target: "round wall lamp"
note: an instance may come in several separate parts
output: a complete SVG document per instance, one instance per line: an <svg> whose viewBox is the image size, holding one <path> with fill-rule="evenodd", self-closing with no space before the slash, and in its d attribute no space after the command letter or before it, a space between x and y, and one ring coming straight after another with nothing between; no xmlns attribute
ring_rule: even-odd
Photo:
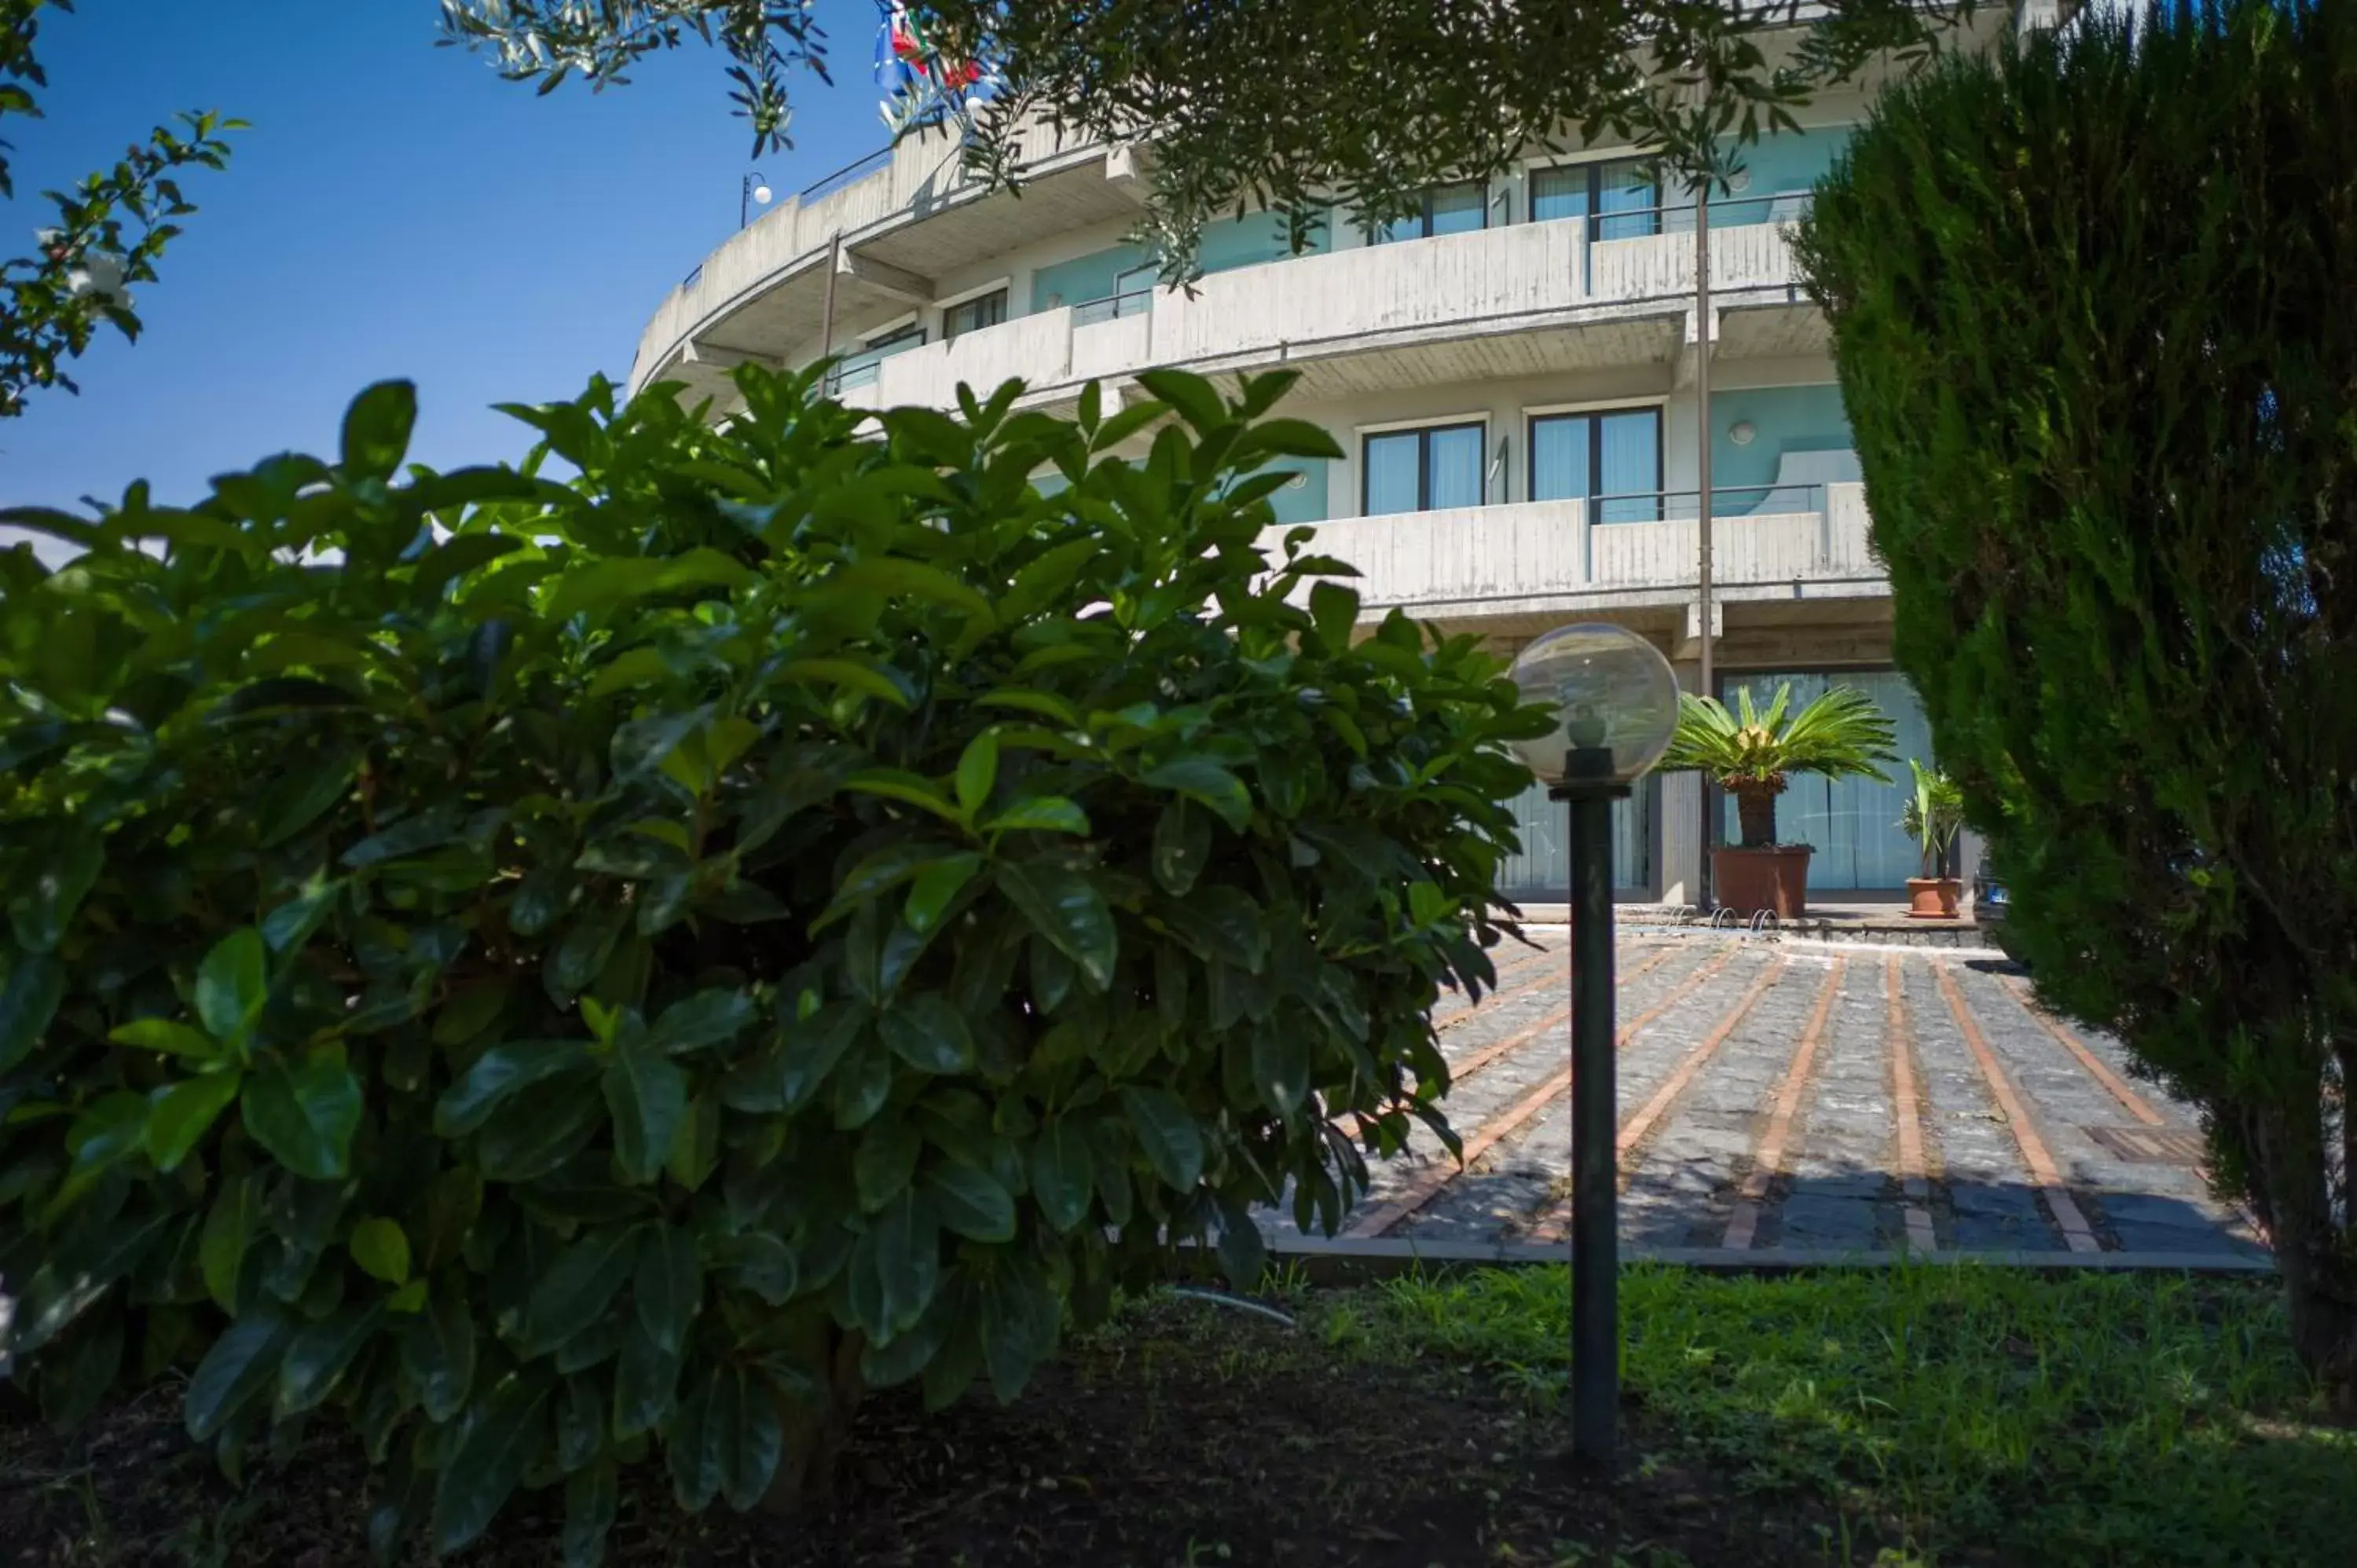
<svg viewBox="0 0 2357 1568"><path fill-rule="evenodd" d="M1756 435L1756 428L1750 421L1738 421L1729 427L1728 437L1732 444L1739 446L1750 445Z"/></svg>

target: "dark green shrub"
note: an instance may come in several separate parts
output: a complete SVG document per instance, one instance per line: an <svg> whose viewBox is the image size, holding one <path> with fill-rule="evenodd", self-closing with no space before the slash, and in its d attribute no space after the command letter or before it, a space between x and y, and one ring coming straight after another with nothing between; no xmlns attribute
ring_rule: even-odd
<svg viewBox="0 0 2357 1568"><path fill-rule="evenodd" d="M414 409L405 386L378 386L352 406L338 466L291 456L221 479L201 507L167 511L135 489L98 524L17 514L88 549L53 574L21 549L0 560L0 853L10 924L0 1005L0 1250L16 1367L56 1418L185 1365L188 1428L233 1459L264 1428L335 1408L389 1471L375 1534L454 1547L477 1535L518 1485L565 1487L568 1554L596 1558L624 1463L659 1450L684 1503L748 1505L818 1484L860 1388L918 1380L936 1403L981 1379L1010 1397L1060 1337L1189 1236L1213 1236L1232 1278L1255 1279L1262 1251L1246 1207L1288 1196L1300 1220L1331 1225L1365 1175L1357 1144L1394 1146L1446 1082L1425 1014L1441 984L1487 980L1488 897L1523 774L1496 746L1531 721L1490 658L1397 618L1352 649L1353 596L1331 585L1288 604L1313 560L1265 561L1268 458L1331 450L1309 425L1260 419L1286 383L1254 381L1232 407L1193 378L1151 377L1156 401L1073 423L1007 413L1013 388L960 419L900 410L870 433L799 379L744 373L749 413L716 434L662 394L519 411L582 476L566 485L500 469L397 478ZM1153 429L1150 456L1134 467L1104 454ZM1048 463L1070 481L1049 499L1028 479Z"/></svg>
<svg viewBox="0 0 2357 1568"><path fill-rule="evenodd" d="M2012 889L2008 932L2050 1002L2121 1035L2141 1060L2206 1110L2222 1182L2249 1199L2271 1230L2304 1357L2357 1398L2356 1126L2344 1109L2357 1069L2357 595L2345 593L2357 528L2357 5L2244 1L2145 18L2083 16L2072 30L1947 67L1890 94L1819 194L1803 250L1831 320L1881 553L1896 594L1896 656L1921 693L1937 743Z"/></svg>

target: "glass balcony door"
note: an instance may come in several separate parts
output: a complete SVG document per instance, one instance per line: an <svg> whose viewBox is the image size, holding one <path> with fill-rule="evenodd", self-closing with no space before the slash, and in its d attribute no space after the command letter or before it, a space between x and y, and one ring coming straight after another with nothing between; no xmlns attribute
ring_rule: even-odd
<svg viewBox="0 0 2357 1568"><path fill-rule="evenodd" d="M1484 505L1483 480L1484 424L1474 422L1368 435L1362 444L1362 515L1372 516Z"/></svg>
<svg viewBox="0 0 2357 1568"><path fill-rule="evenodd" d="M1792 686L1788 714L1835 684L1859 689L1895 724L1897 761L1884 766L1888 783L1867 779L1829 779L1814 775L1793 776L1777 803L1777 830L1782 842L1814 846L1808 877L1812 893L1896 892L1920 872L1920 846L1897 825L1912 790L1910 757L1931 764L1933 755L1927 720L1911 685L1897 671L1821 671L1730 674L1718 682L1724 702L1735 706L1738 690L1748 688L1755 707L1764 709L1786 682ZM1732 798L1723 800L1722 843L1740 842Z"/></svg>
<svg viewBox="0 0 2357 1568"><path fill-rule="evenodd" d="M1600 522L1654 521L1661 516L1662 454L1662 414L1658 406L1535 416L1529 421L1529 496L1532 500L1577 499L1590 504L1594 520Z"/></svg>

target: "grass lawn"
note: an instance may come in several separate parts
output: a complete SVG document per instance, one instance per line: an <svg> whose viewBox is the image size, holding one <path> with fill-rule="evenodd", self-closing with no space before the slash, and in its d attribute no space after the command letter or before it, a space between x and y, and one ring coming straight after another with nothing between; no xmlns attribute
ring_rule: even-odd
<svg viewBox="0 0 2357 1568"><path fill-rule="evenodd" d="M679 1516L653 1472L625 1500L610 1561L630 1564L1072 1564L1093 1568L1194 1564L1598 1564L1939 1563L2331 1565L2357 1563L2357 1434L2324 1425L2289 1354L2275 1294L2263 1283L1923 1267L1770 1280L1637 1270L1627 1278L1629 1465L1612 1486L1577 1473L1565 1456L1566 1281L1562 1272L1489 1272L1347 1290L1276 1292L1292 1326L1185 1294L1134 1302L1115 1324L1077 1343L1011 1408L975 1400L934 1418L891 1393L871 1402L836 1506L804 1520ZM66 1439L29 1424L0 1426L0 1563L286 1563L315 1568L365 1562L366 1477L350 1443L322 1429L236 1494L179 1438L175 1391L158 1389ZM554 1498L520 1505L467 1563L553 1563Z"/></svg>

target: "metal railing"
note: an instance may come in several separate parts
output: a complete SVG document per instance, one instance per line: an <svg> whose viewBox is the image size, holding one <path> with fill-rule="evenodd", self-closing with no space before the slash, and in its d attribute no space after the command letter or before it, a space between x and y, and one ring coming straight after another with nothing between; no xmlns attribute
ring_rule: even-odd
<svg viewBox="0 0 2357 1568"><path fill-rule="evenodd" d="M1153 289L1148 288L1119 293L1071 306L1072 324L1076 327L1151 313Z"/></svg>
<svg viewBox="0 0 2357 1568"><path fill-rule="evenodd" d="M796 193L795 199L798 204L805 205L845 188L889 166L896 144L888 144L815 180Z"/></svg>
<svg viewBox="0 0 2357 1568"><path fill-rule="evenodd" d="M1746 517L1825 511L1828 481L1790 481L1751 486L1713 487L1711 492L1714 521L1739 521ZM1697 520L1701 491L1687 489L1611 493L1586 498L1597 524Z"/></svg>

